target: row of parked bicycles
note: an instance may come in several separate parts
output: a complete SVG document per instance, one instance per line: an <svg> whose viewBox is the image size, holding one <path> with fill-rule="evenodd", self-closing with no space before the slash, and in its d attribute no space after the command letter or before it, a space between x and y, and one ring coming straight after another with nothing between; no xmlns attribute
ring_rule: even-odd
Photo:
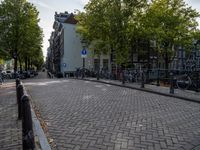
<svg viewBox="0 0 200 150"><path fill-rule="evenodd" d="M195 90L200 89L200 70L173 70L157 69L153 69L149 70L145 69L127 69L122 72L118 71L119 72L111 72L103 70L102 69L99 73L97 72L84 69L84 76L87 77L95 77L100 76L98 77L102 79L119 80L123 80L127 83L138 83L142 82L150 84L157 83L157 82L164 83L169 85L171 81L170 81L172 77L173 79L173 83L175 88L178 88L184 90L188 89L191 90ZM75 72L76 76L82 76L83 72L83 69L79 69Z"/></svg>

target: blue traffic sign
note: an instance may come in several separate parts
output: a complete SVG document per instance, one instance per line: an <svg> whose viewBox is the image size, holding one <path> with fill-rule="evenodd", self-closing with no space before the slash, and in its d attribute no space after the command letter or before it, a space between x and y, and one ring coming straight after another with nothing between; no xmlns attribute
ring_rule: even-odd
<svg viewBox="0 0 200 150"><path fill-rule="evenodd" d="M88 50L84 49L81 51L81 55L87 55L87 51Z"/></svg>

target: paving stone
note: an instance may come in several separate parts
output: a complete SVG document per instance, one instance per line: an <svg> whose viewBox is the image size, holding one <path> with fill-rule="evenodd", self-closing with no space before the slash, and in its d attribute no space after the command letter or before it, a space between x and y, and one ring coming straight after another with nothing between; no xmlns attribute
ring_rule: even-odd
<svg viewBox="0 0 200 150"><path fill-rule="evenodd" d="M0 149L3 150L22 150L22 136L21 121L19 121L17 120L18 116L18 110L16 102L16 99L15 84L13 83L6 84L8 83L4 84L4 87L0 87Z"/></svg>
<svg viewBox="0 0 200 150"><path fill-rule="evenodd" d="M185 101L171 97L167 97L135 90L114 86L107 87L105 84L68 79L59 79L51 80L45 79L41 80L37 80L32 81L28 81L26 86L29 90L33 99L33 103L37 106L40 111L41 115L44 120L48 120L48 127L50 136L53 138L59 150L66 148L67 144L72 144L71 149L75 149L77 145L81 147L82 150L99 149L105 150L109 149L120 150L124 149L137 150L145 149L146 150L151 149L158 150L163 149L173 150L183 148L185 149L194 147L200 144L196 139L200 139L200 133L199 129L200 123L200 110L199 112L200 104ZM106 88L107 90L102 92L101 88Z"/></svg>

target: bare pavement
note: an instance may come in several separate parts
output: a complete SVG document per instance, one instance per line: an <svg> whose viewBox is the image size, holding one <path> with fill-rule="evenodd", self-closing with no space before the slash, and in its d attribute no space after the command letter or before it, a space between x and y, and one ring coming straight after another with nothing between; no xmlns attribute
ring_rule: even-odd
<svg viewBox="0 0 200 150"><path fill-rule="evenodd" d="M32 98L32 102L36 109L40 115L41 125L45 124L45 132L49 139L52 149L65 150L135 150L200 150L200 104L180 99L122 87L101 83L71 79L47 79L45 73L40 73L37 78L23 81L25 86ZM17 109L14 85L7 83L0 90L0 145L0 150L13 149L21 149L21 124L17 119Z"/></svg>
<svg viewBox="0 0 200 150"><path fill-rule="evenodd" d="M112 85L87 81L71 79L34 79L36 80L25 81L25 85L29 92L32 98L32 101L39 111L47 127L47 136L51 139L52 149L65 150L94 150L98 149L107 150L161 150L200 150L200 104L171 97L159 95Z"/></svg>

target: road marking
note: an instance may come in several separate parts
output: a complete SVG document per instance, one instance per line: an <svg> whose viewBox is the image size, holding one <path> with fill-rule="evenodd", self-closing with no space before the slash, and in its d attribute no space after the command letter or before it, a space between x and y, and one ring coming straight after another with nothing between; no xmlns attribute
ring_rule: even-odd
<svg viewBox="0 0 200 150"><path fill-rule="evenodd" d="M14 91L11 91L7 92L7 94L11 94L16 92Z"/></svg>
<svg viewBox="0 0 200 150"><path fill-rule="evenodd" d="M105 88L103 88L102 91L107 91L107 89Z"/></svg>
<svg viewBox="0 0 200 150"><path fill-rule="evenodd" d="M104 86L101 85L95 85L95 87L100 88Z"/></svg>
<svg viewBox="0 0 200 150"><path fill-rule="evenodd" d="M39 82L32 82L24 83L24 85L31 85L42 86L46 86L46 85L58 83L68 82L70 82L66 80L63 80L59 81L53 81Z"/></svg>
<svg viewBox="0 0 200 150"><path fill-rule="evenodd" d="M85 95L84 97L83 95L83 100L87 100L92 98L92 95Z"/></svg>

